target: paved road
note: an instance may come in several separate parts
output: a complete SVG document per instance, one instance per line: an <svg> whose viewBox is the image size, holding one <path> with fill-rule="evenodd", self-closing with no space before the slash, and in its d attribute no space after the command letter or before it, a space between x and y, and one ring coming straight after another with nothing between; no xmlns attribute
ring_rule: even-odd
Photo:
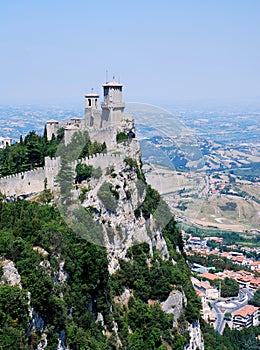
<svg viewBox="0 0 260 350"><path fill-rule="evenodd" d="M244 288L239 291L239 293L238 297L230 299L230 303L235 304L235 306L233 307L228 307L229 304L227 302L227 306L223 305L223 301L221 302L220 300L210 301L210 303L213 308L215 312L217 317L216 324L216 331L221 334L223 333L224 328L226 321L224 318L225 313L231 313L231 314L237 310L248 304L248 300L252 298L253 297L253 293L249 290L245 288Z"/></svg>

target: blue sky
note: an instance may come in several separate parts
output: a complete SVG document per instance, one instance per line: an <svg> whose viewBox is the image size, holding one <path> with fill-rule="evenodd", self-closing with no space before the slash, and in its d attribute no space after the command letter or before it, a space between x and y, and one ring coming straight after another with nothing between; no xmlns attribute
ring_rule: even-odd
<svg viewBox="0 0 260 350"><path fill-rule="evenodd" d="M260 0L163 0L159 1L133 0L125 1L111 0L107 1L69 0L0 0L0 104L43 103L81 103L84 94L92 88L101 92L101 84L106 80L106 69L110 79L114 74L125 86L125 101L131 101L153 103L157 105L192 102L247 103L260 103Z"/></svg>

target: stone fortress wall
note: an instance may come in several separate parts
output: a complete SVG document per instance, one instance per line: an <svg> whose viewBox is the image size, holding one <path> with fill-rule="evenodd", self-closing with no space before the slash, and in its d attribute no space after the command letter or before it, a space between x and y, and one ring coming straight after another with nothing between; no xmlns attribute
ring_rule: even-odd
<svg viewBox="0 0 260 350"><path fill-rule="evenodd" d="M43 191L45 186L45 182L47 181L47 188L53 191L57 185L55 182L55 179L58 174L60 167L60 157L53 158L45 157L45 166L40 168L29 171L0 178L0 192L8 197L13 196L19 196L39 193ZM119 154L101 154L103 153L90 156L90 157L75 161L74 165L74 169L77 163L82 162L80 163L91 165L95 168L99 167L103 170L110 166L114 166L122 164L123 160L123 156Z"/></svg>
<svg viewBox="0 0 260 350"><path fill-rule="evenodd" d="M37 193L44 190L45 168L39 168L33 170L20 173L1 178L0 179L0 192L8 197L11 196L18 196L33 193Z"/></svg>

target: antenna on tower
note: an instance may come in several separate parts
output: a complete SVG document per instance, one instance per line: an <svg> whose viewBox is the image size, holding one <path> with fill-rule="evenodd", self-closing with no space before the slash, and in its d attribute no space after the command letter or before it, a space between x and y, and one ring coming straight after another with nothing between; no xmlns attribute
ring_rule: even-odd
<svg viewBox="0 0 260 350"><path fill-rule="evenodd" d="M113 75L113 81L115 81L115 75Z"/></svg>
<svg viewBox="0 0 260 350"><path fill-rule="evenodd" d="M108 70L106 70L106 82L108 82Z"/></svg>
<svg viewBox="0 0 260 350"><path fill-rule="evenodd" d="M92 94L94 90L94 89L92 86L91 91Z"/></svg>

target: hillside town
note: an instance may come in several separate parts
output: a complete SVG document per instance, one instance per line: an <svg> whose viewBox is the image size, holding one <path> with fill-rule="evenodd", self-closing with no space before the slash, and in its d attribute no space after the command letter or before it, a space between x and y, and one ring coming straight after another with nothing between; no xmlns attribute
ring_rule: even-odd
<svg viewBox="0 0 260 350"><path fill-rule="evenodd" d="M232 329L241 329L260 325L260 308L250 304L250 300L254 297L255 293L260 290L260 261L247 257L245 253L249 250L245 247L238 249L237 245L225 246L230 251L225 251L221 249L224 242L223 237L198 237L182 233L185 241L185 249L187 256L190 260L193 276L191 280L197 294L200 298L202 303L202 317L208 323L218 332L222 334L226 324ZM216 257L216 259L226 261L229 268L221 269L214 266L207 266L194 262L193 257ZM238 284L238 291L237 295L232 297L222 296L221 289L222 284L229 280L235 280ZM218 247L213 248L209 246L208 241L217 243ZM260 248L250 248L256 252L256 257L260 252Z"/></svg>

